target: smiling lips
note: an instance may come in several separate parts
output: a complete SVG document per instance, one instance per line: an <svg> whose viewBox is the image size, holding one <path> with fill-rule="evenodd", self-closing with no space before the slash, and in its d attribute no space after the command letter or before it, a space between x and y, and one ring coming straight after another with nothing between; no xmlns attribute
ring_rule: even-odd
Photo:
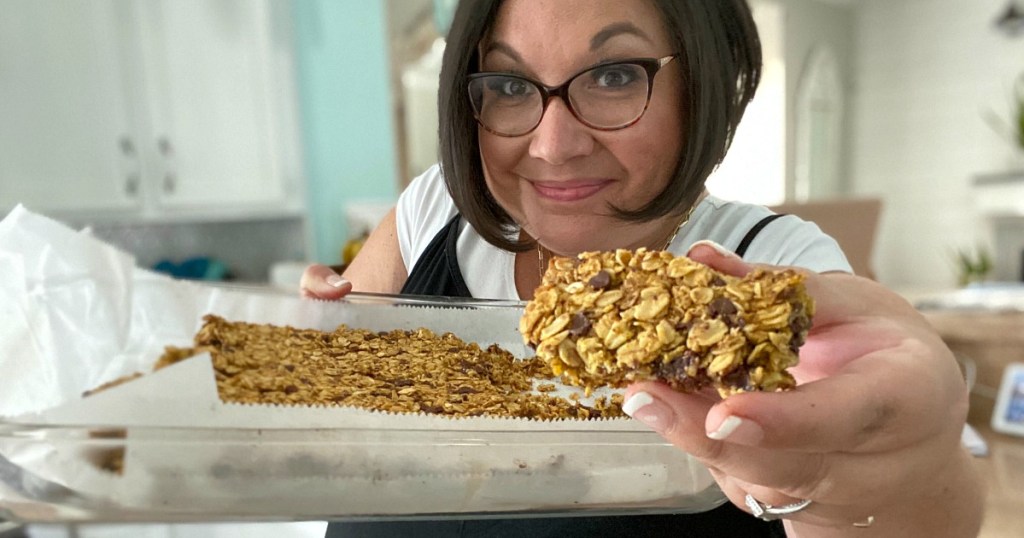
<svg viewBox="0 0 1024 538"><path fill-rule="evenodd" d="M529 181L535 190L541 197L558 202L572 202L582 200L592 196L610 184L612 180L605 180L577 180L555 181Z"/></svg>

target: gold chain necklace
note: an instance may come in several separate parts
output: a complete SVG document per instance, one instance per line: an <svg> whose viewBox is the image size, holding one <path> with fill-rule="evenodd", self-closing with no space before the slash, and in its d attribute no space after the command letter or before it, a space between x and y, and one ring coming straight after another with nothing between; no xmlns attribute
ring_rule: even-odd
<svg viewBox="0 0 1024 538"><path fill-rule="evenodd" d="M698 203L694 203L683 217L681 221L676 225L667 241L660 250L667 251L676 238L680 230L687 224L699 202L698 198ZM538 258L538 274L540 281L543 281L543 276L546 268L543 251L545 250L538 241L536 241Z"/></svg>

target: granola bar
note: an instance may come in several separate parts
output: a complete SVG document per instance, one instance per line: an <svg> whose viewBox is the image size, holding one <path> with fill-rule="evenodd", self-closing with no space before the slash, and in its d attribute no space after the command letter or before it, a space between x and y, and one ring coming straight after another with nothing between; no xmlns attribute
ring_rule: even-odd
<svg viewBox="0 0 1024 538"><path fill-rule="evenodd" d="M641 249L582 253L576 258L552 258L540 286L527 306L519 328L524 338L566 383L592 388L600 386L620 387L639 380L661 380L678 390L689 392L712 386L724 397L738 392L788 390L796 384L788 369L798 363L798 348L804 343L815 307L803 284L804 276L795 270L768 271L759 268L742 278L726 275L685 257L676 257L667 252Z"/></svg>
<svg viewBox="0 0 1024 538"><path fill-rule="evenodd" d="M549 366L538 358L519 360L495 344L485 348L461 340L451 333L438 335L428 330L376 332L342 326L331 332L230 321L208 314L190 349L169 347L158 362L158 369L206 350L211 353L220 400L239 403L352 406L387 412L419 412L457 417L474 416L517 417L539 419L588 418L623 416L620 398L599 400L592 407L550 394L545 383L534 389L534 382L554 379Z"/></svg>

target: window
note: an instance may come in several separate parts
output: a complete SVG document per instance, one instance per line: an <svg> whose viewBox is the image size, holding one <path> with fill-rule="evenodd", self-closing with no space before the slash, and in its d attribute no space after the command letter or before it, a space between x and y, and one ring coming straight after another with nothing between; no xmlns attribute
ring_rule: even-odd
<svg viewBox="0 0 1024 538"><path fill-rule="evenodd" d="M785 198L786 108L786 73L783 37L784 15L783 8L775 2L762 1L751 4L762 42L764 66L760 85L754 99L749 105L734 137L731 148L720 167L712 174L707 183L708 190L714 195L724 199L768 205L780 204Z"/></svg>
<svg viewBox="0 0 1024 538"><path fill-rule="evenodd" d="M840 181L840 134L842 119L842 96L836 59L830 48L820 45L811 54L802 74L797 91L795 115L796 127L796 148L794 174L794 194L797 201L834 197L843 193Z"/></svg>

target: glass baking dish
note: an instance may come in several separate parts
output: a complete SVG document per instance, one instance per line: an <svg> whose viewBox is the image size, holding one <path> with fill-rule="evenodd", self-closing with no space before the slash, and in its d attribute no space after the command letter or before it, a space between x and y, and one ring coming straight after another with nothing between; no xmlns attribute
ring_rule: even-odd
<svg viewBox="0 0 1024 538"><path fill-rule="evenodd" d="M0 422L0 517L23 522L131 522L260 521L525 516L703 512L726 501L704 467L650 431L506 431L311 429L225 429L40 425ZM124 465L120 475L102 468L120 454Z"/></svg>
<svg viewBox="0 0 1024 538"><path fill-rule="evenodd" d="M12 276L0 282L0 307L4 312L0 341L0 517L25 522L163 522L475 517L706 511L726 501L705 467L639 424L626 419L554 422L345 413L342 421L336 408L284 406L244 408L219 402L210 365L197 357L153 373L151 366L167 345L189 346L205 315L214 314L230 320L333 331L340 324L376 331L425 328L486 346L497 344L519 358L530 352L517 332L522 302L354 295L341 302L306 301L293 294L274 294L269 288L217 287L173 280L136 267L134 259L108 245L20 208L0 225L0 255ZM145 376L85 399L81 393L133 372L148 372Z"/></svg>

